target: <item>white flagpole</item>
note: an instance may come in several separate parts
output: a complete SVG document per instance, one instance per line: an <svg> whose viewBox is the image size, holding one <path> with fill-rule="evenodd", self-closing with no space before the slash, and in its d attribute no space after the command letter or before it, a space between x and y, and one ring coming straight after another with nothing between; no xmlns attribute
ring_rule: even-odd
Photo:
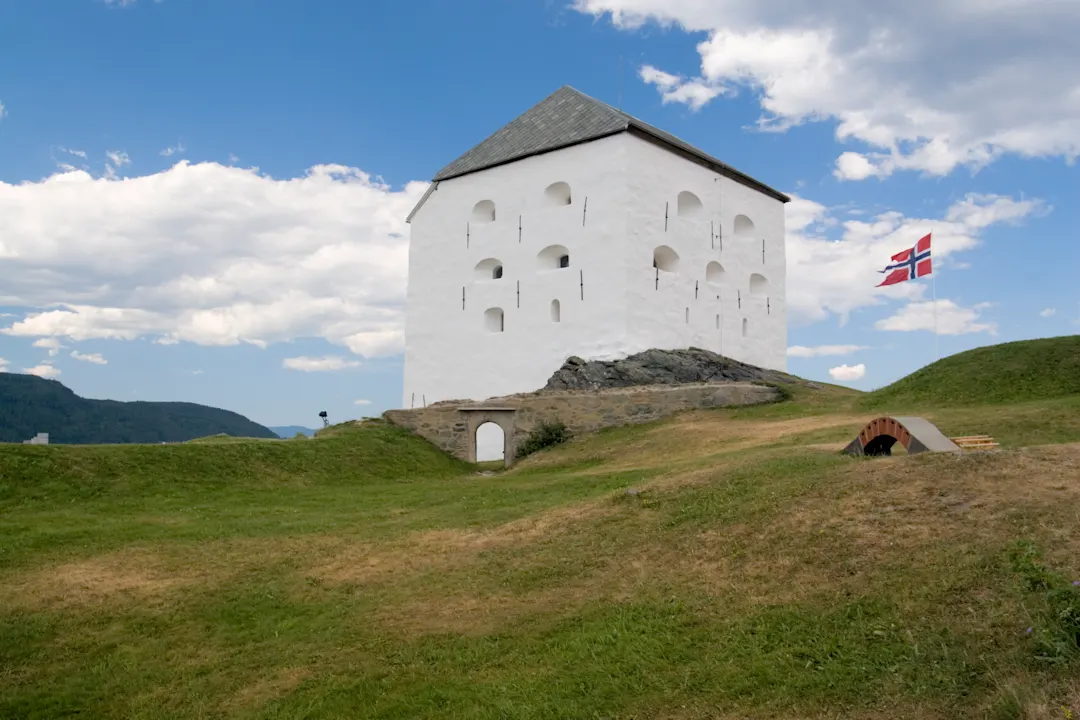
<svg viewBox="0 0 1080 720"><path fill-rule="evenodd" d="M935 341L935 361L940 359L940 350L938 328L938 314L936 288L936 268L933 267L933 255L931 252L931 264L933 312L934 333ZM932 239L932 229L930 234Z"/></svg>

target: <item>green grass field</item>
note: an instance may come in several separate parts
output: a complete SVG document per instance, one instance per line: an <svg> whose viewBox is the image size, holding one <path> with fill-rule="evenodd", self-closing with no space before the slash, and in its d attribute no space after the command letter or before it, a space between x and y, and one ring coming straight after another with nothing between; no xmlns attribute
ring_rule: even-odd
<svg viewBox="0 0 1080 720"><path fill-rule="evenodd" d="M448 458L428 443L381 422L333 428L313 440L204 442L158 446L0 446L0 717L247 718L949 718L1035 719L1080 715L1080 508L1080 387L1053 377L1077 362L1075 337L1028 345L1042 370L1024 370L1024 346L1000 346L1026 382L966 381L965 374L997 366L985 350L950 358L874 394L798 388L790 402L761 407L690 413L653 424L608 430L530 457L510 471L491 474ZM867 420L884 413L925 415L950 435L988 433L999 439L1001 452L856 460L838 453Z"/></svg>

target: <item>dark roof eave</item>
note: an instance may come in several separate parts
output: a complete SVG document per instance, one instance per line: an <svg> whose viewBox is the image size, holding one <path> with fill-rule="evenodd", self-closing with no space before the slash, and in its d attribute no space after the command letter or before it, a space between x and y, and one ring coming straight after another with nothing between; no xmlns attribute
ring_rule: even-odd
<svg viewBox="0 0 1080 720"><path fill-rule="evenodd" d="M668 149L712 170L784 203L790 202L791 198L785 194L769 186L707 154L688 144L684 146L672 142L649 126L634 121L628 130L631 134L661 145Z"/></svg>
<svg viewBox="0 0 1080 720"><path fill-rule="evenodd" d="M661 145L670 151L684 156L688 159L784 203L791 202L789 196L771 187L703 152L690 145L682 145L673 143L650 127L632 121L627 127L586 139L573 141L557 146L503 160L497 163L456 173L443 174L442 170L432 179L434 183L464 176L519 161L528 158L587 143L624 132L628 132L643 139ZM430 192L430 188L428 192L409 216L407 221L411 220Z"/></svg>
<svg viewBox="0 0 1080 720"><path fill-rule="evenodd" d="M418 202L406 217L405 221L407 224L411 223L413 218L434 191L436 191L439 183L439 181L435 180L429 184L429 186Z"/></svg>

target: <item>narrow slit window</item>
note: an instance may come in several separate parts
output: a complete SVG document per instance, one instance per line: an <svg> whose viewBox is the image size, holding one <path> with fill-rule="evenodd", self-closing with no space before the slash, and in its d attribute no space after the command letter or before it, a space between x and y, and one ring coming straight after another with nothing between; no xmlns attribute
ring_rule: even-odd
<svg viewBox="0 0 1080 720"><path fill-rule="evenodd" d="M479 281L492 280L497 280L503 278L503 264L501 260L494 258L487 258L477 263L474 269L474 278Z"/></svg>
<svg viewBox="0 0 1080 720"><path fill-rule="evenodd" d="M568 183L564 182L557 182L548 186L544 191L545 198L550 205L559 206L563 206L570 205L572 200L571 189Z"/></svg>
<svg viewBox="0 0 1080 720"><path fill-rule="evenodd" d="M679 264L679 254L669 246L663 245L655 248L653 259L653 267L661 271L673 273L677 272Z"/></svg>
<svg viewBox="0 0 1080 720"><path fill-rule="evenodd" d="M493 201L489 200L483 200L474 205L471 216L472 222L477 223L489 223L495 221L495 205Z"/></svg>
<svg viewBox="0 0 1080 720"><path fill-rule="evenodd" d="M725 270L719 262L715 261L710 261L706 268L706 282L716 286L721 286L725 284L726 276Z"/></svg>
<svg viewBox="0 0 1080 720"><path fill-rule="evenodd" d="M755 225L751 219L746 215L738 214L734 219L734 236L739 240L745 242L750 242L756 239Z"/></svg>
<svg viewBox="0 0 1080 720"><path fill-rule="evenodd" d="M687 191L679 192L677 199L677 215L684 217L694 217L702 214L704 209L701 201L694 193Z"/></svg>
<svg viewBox="0 0 1080 720"><path fill-rule="evenodd" d="M500 308L490 308L485 311L484 318L485 327L489 332L498 333L503 333L505 328L504 317L504 311Z"/></svg>
<svg viewBox="0 0 1080 720"><path fill-rule="evenodd" d="M564 246L560 245L551 245L540 251L536 256L537 266L538 270L551 270L565 268L570 266L569 250Z"/></svg>

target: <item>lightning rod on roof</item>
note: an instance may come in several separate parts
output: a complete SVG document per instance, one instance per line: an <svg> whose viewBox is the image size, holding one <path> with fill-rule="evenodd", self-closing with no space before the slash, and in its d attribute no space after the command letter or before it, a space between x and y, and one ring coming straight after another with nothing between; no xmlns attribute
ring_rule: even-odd
<svg viewBox="0 0 1080 720"><path fill-rule="evenodd" d="M620 53L619 58L618 88L618 108L621 112L622 106L622 56Z"/></svg>

